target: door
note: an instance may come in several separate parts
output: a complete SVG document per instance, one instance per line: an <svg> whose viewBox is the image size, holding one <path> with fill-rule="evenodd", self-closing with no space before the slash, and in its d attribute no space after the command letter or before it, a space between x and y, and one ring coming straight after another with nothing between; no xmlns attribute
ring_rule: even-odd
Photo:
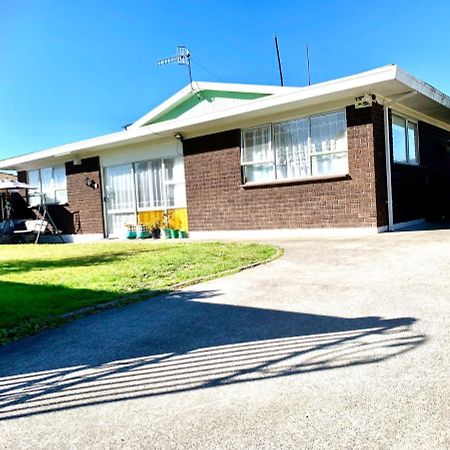
<svg viewBox="0 0 450 450"><path fill-rule="evenodd" d="M128 223L132 224L136 224L136 207L134 181L134 177L132 164L125 164L120 166L106 167L104 171L105 201L105 205L107 228L107 232L108 236L113 236L118 237L123 235L124 229L124 225Z"/></svg>

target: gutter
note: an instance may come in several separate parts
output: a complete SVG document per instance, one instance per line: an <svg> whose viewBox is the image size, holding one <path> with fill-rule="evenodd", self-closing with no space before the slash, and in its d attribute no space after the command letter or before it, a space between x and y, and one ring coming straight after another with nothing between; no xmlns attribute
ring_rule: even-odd
<svg viewBox="0 0 450 450"><path fill-rule="evenodd" d="M387 193L388 220L388 231L394 231L393 216L393 206L392 183L391 160L390 131L389 122L389 108L387 104L383 105L384 119L384 124L385 146L386 171Z"/></svg>

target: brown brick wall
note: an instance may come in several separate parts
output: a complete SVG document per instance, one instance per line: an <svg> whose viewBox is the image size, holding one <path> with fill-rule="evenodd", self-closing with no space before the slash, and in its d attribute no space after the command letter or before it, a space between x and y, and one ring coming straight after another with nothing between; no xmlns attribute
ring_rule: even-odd
<svg viewBox="0 0 450 450"><path fill-rule="evenodd" d="M242 186L240 159L240 130L234 130L184 141L185 169L189 225L190 231L324 227L351 227L376 226L381 219L377 216L375 183L377 182L375 175L374 149L380 152L378 140L374 138L373 116L375 109L369 108L356 110L352 107L347 107L347 116L349 159L349 171L350 175L347 179L307 182L246 188ZM382 157L377 154L377 161Z"/></svg>
<svg viewBox="0 0 450 450"><path fill-rule="evenodd" d="M415 166L392 163L392 179L394 223L423 218L431 220L450 220L450 155L445 151L444 142L450 138L449 132L424 122L419 122L419 138L420 166Z"/></svg>
<svg viewBox="0 0 450 450"><path fill-rule="evenodd" d="M104 233L103 210L100 163L98 157L87 158L81 160L82 165L74 165L73 162L66 163L67 186L68 192L68 203L73 216L74 233L81 233L85 234L92 233ZM97 183L98 189L86 186L85 181L87 177Z"/></svg>
<svg viewBox="0 0 450 450"><path fill-rule="evenodd" d="M65 234L77 234L104 233L103 218L103 208L101 184L101 175L99 157L91 157L93 158L82 159L80 165L75 165L71 162L66 163L66 170L68 197L68 203L64 205L49 205L48 209L57 227ZM85 181L87 177L98 184L98 189L94 189L85 185ZM19 172L19 180L26 181L26 172Z"/></svg>

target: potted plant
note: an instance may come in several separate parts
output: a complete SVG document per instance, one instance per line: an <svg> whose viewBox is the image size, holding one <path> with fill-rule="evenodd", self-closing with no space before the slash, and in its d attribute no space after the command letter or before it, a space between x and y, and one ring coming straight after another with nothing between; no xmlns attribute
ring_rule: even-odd
<svg viewBox="0 0 450 450"><path fill-rule="evenodd" d="M125 229L125 238L128 239L135 239L137 235L136 230L136 226L132 224L126 224L124 225Z"/></svg>
<svg viewBox="0 0 450 450"><path fill-rule="evenodd" d="M151 229L151 234L153 239L159 239L161 235L161 231L159 222L156 222L152 224Z"/></svg>
<svg viewBox="0 0 450 450"><path fill-rule="evenodd" d="M172 217L172 212L168 210L167 209L164 213L163 218L164 226L163 231L163 235L164 239L169 239L174 236L172 236L172 231L170 228L170 221Z"/></svg>
<svg viewBox="0 0 450 450"><path fill-rule="evenodd" d="M136 228L136 237L140 239L145 239L150 237L150 233L147 225L143 224L138 224Z"/></svg>

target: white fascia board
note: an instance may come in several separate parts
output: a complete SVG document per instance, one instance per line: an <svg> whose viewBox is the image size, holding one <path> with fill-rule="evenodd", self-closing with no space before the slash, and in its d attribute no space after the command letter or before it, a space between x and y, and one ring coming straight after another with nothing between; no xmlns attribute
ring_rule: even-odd
<svg viewBox="0 0 450 450"><path fill-rule="evenodd" d="M137 132L132 133L128 133L125 131L118 132L68 144L39 151L34 152L0 161L0 167L5 169L9 168L13 169L17 167L32 161L41 160L51 158L63 157L67 155L71 155L98 148L114 146L129 140L133 137L137 138L141 136L146 136L152 133L147 130L143 131L137 130Z"/></svg>
<svg viewBox="0 0 450 450"><path fill-rule="evenodd" d="M407 86L421 94L438 103L445 107L450 109L450 97L448 96L431 85L423 81L416 78L407 72L400 68L401 67L396 66L396 79Z"/></svg>
<svg viewBox="0 0 450 450"><path fill-rule="evenodd" d="M192 90L191 86L189 85L184 88L156 107L137 120L132 124L128 126L128 130L138 128L144 125L155 117L161 114L165 111L170 109L176 106L186 99L198 92L197 89Z"/></svg>
<svg viewBox="0 0 450 450"><path fill-rule="evenodd" d="M286 86L264 85L247 84L237 83L229 83L207 82L194 82L194 84L198 86L200 90L205 90L224 91L231 92L263 94L274 94L284 92L294 91L298 89L298 87Z"/></svg>
<svg viewBox="0 0 450 450"><path fill-rule="evenodd" d="M395 80L395 72L396 66L384 66L382 68L356 75L301 88L296 88L292 90L257 99L245 104L234 106L200 116L175 119L142 127L140 128L151 130L155 133L159 133L171 129L174 131L182 132L186 128L202 124L206 124L224 119L236 118L245 115L249 115L258 111L264 111L279 107L294 107L310 99L317 99L318 101L327 96L331 100L338 95L345 94L346 91L358 89L388 81Z"/></svg>
<svg viewBox="0 0 450 450"><path fill-rule="evenodd" d="M165 101L137 120L133 124L128 127L129 130L143 126L153 119L177 106L190 97L202 91L210 90L219 91L245 93L265 94L270 95L285 92L285 93L299 90L295 87L285 87L266 85L241 84L229 83L202 82L193 81L192 85L188 85Z"/></svg>
<svg viewBox="0 0 450 450"><path fill-rule="evenodd" d="M396 66L390 65L351 76L300 88L289 88L289 92L284 91L270 96L257 99L245 104L235 106L202 116L175 119L140 127L129 127L127 131L123 131L48 149L0 161L0 169L14 169L33 161L79 153L106 147L118 146L124 143L132 143L144 138L149 140L153 137L165 137L170 136L177 132L181 132L185 129L225 119L234 119L243 115L250 115L256 111L265 110L282 106L295 104L314 97L329 96L346 90L395 79ZM174 101L174 97L181 98L191 91L189 85L166 102ZM209 83L209 86L224 86L218 83Z"/></svg>
<svg viewBox="0 0 450 450"><path fill-rule="evenodd" d="M438 101L445 106L448 101L448 97L426 84L415 79L395 65L389 65L358 74L301 88L289 88L278 93L257 99L247 103L199 116L175 119L140 127L128 128L128 130L37 152L5 160L0 162L0 169L15 169L32 161L98 150L106 147L111 148L134 142L155 140L168 137L172 138L176 132L198 134L205 128L215 126L219 127L221 123L229 123L261 114L277 113L281 111L285 111L310 104L349 98L355 93L366 89L370 90L387 82L400 83L413 89L418 88L425 95ZM205 86L219 88L225 86L218 83L202 83L200 87ZM175 95L182 97L190 86Z"/></svg>

